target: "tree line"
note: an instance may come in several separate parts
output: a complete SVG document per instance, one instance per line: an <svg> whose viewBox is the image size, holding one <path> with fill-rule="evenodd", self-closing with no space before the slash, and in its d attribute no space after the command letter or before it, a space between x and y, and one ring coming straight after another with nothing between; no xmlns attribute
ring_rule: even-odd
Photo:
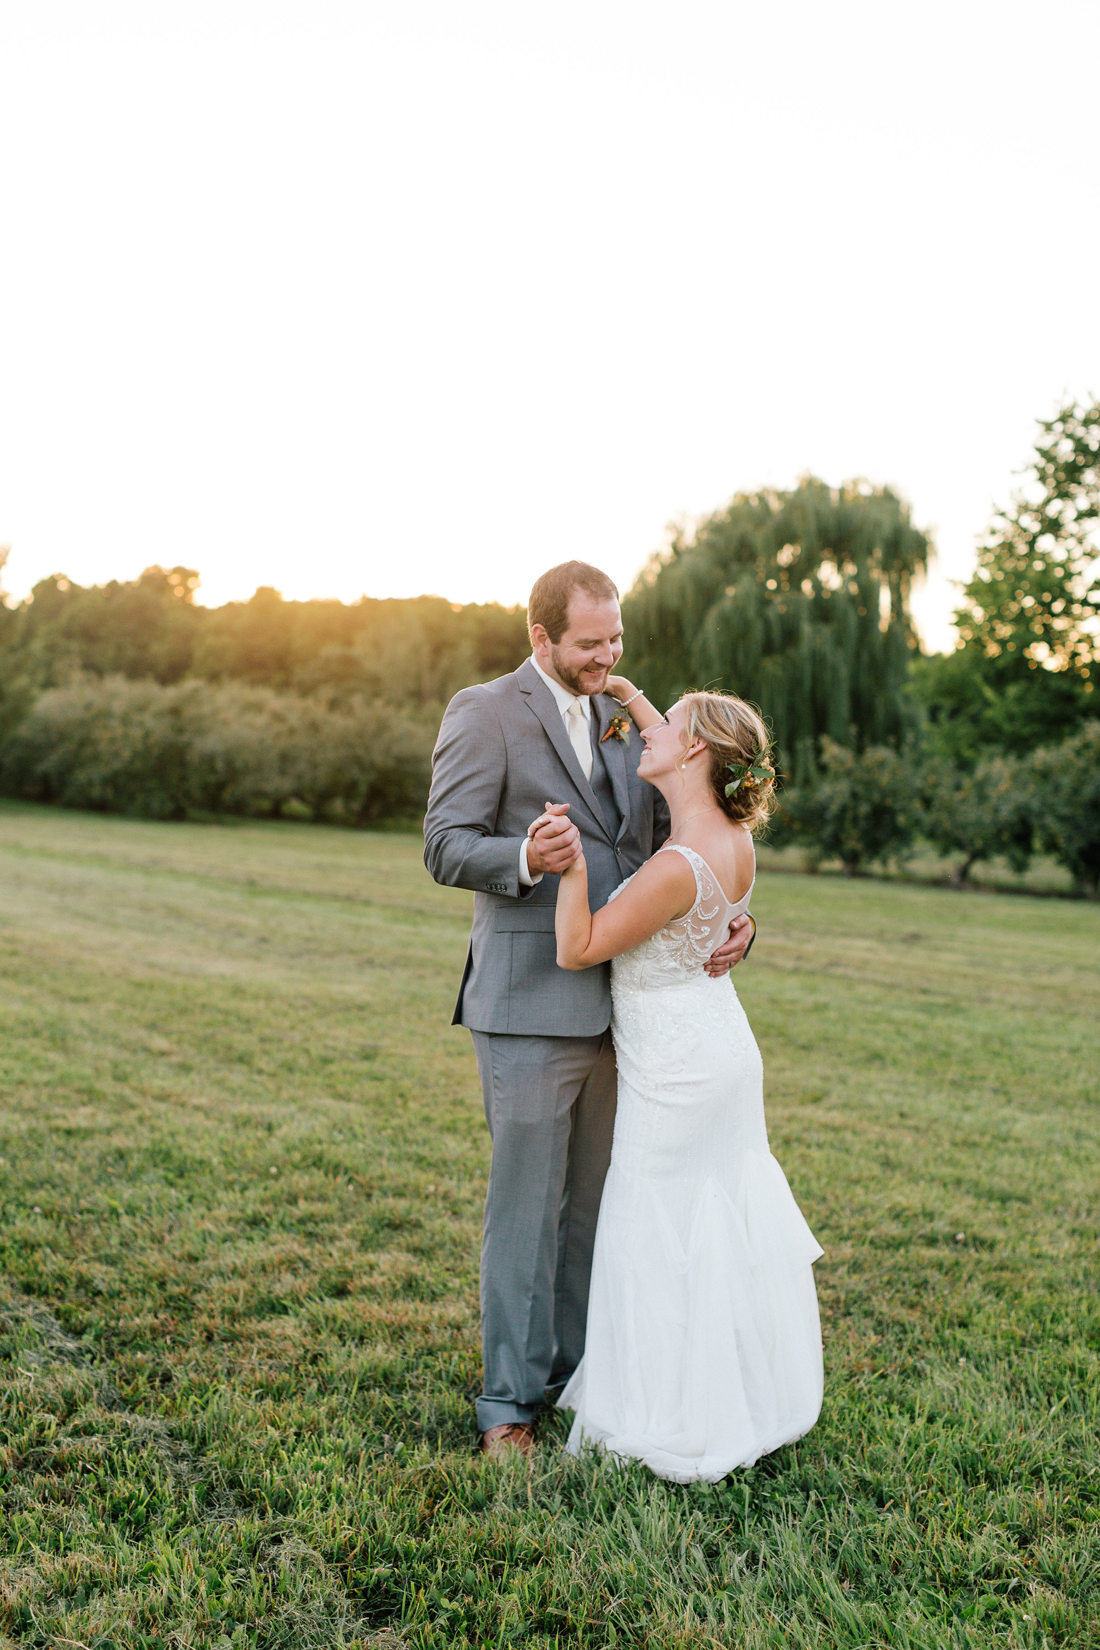
<svg viewBox="0 0 1100 1650"><path fill-rule="evenodd" d="M927 565L931 546L895 492L858 481L836 488L807 476L794 488L736 495L726 507L671 538L623 600L628 670L659 703L700 685L731 689L760 706L774 733L783 789L772 840L796 841L852 870L902 854L919 834L953 857L960 882L979 860L1001 854L1020 867L1034 851L1052 852L1070 868L1081 891L1095 893L1100 866L1097 526L1100 515L1100 405L1071 404L1042 424L1025 485L994 518L956 616L960 645L947 655L922 656L910 615L910 590ZM492 604L459 606L440 599L287 602L272 588L213 610L197 605L194 569L151 567L136 580L83 588L61 576L41 581L25 603L0 607L0 787L6 795L162 818L225 813L302 816L361 824L418 815L426 800L432 746L445 703L458 688L513 670L528 653L524 611Z"/></svg>
<svg viewBox="0 0 1100 1650"><path fill-rule="evenodd" d="M276 590L261 587L250 600L207 610L193 601L199 577L192 569L152 567L134 581L84 588L61 576L43 580L19 607L0 609L0 786L6 794L74 806L177 819L195 812L279 816L287 811L357 824L416 815L426 798L434 740L445 704L459 688L515 669L528 652L524 612L492 604L458 606L431 595L407 600L285 601Z"/></svg>

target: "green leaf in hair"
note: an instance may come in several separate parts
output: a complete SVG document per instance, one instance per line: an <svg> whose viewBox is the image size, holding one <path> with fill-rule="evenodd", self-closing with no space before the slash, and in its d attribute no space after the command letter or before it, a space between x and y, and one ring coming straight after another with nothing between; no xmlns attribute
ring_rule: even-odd
<svg viewBox="0 0 1100 1650"><path fill-rule="evenodd" d="M725 787L724 793L727 799L733 796L742 788L753 789L758 785L774 779L775 771L767 759L767 748L755 752L749 763L730 763L725 766L734 777Z"/></svg>

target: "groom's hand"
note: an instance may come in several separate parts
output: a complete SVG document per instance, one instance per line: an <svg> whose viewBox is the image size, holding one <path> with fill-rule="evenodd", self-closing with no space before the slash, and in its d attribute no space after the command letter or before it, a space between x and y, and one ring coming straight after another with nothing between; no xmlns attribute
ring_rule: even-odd
<svg viewBox="0 0 1100 1650"><path fill-rule="evenodd" d="M565 816L570 805L547 803L545 811L528 829L527 867L532 874L544 873L559 874L573 864L580 854L580 835L578 829Z"/></svg>
<svg viewBox="0 0 1100 1650"><path fill-rule="evenodd" d="M730 922L730 937L712 955L705 965L705 972L713 978L721 978L734 966L742 960L752 940L755 930L754 920L747 914L743 914Z"/></svg>

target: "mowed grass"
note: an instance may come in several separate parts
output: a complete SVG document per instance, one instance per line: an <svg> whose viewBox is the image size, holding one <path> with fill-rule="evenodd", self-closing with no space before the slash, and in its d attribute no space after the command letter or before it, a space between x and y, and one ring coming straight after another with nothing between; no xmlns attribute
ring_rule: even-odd
<svg viewBox="0 0 1100 1650"><path fill-rule="evenodd" d="M479 1385L476 1260L488 1149L469 1037L448 1024L466 943L470 897L430 884L415 839L292 825L155 825L10 806L0 808L0 1134L2 1399L0 1629L5 1644L94 1647L397 1645L910 1647L1100 1645L1097 1241L1100 909L1082 904L819 877L763 876L754 902L761 938L736 981L764 1051L772 1144L827 1255L816 1267L826 1329L826 1399L809 1437L714 1488L666 1486L641 1469L563 1457L561 1418L548 1418L533 1467L478 1458L471 1403Z"/></svg>

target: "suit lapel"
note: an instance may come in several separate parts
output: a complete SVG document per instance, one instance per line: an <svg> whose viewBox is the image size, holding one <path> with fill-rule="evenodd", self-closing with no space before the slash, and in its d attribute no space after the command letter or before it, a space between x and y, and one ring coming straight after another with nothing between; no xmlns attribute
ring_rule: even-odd
<svg viewBox="0 0 1100 1650"><path fill-rule="evenodd" d="M542 725L576 790L583 800L594 822L609 840L614 841L590 784L584 776L575 751L567 736L562 718L552 694L528 661L516 673L519 687L529 706Z"/></svg>
<svg viewBox="0 0 1100 1650"><path fill-rule="evenodd" d="M630 804L625 749L621 740L613 736L604 740L613 715L621 713L618 701L601 694L592 704L598 719L600 749L611 783L620 820L617 840L623 836L629 826ZM635 728L631 726L631 737L639 737Z"/></svg>

